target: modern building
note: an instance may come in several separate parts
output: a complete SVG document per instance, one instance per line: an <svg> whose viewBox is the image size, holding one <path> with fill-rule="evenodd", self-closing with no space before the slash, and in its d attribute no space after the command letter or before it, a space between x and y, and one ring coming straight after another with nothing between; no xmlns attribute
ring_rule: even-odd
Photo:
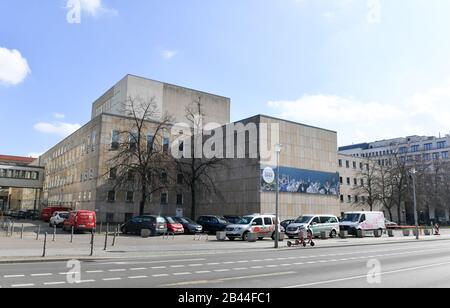
<svg viewBox="0 0 450 308"><path fill-rule="evenodd" d="M11 209L12 210L32 209L38 206L39 202L40 189L42 188L44 176L44 169L40 167L30 165L36 160L35 158L23 157L4 155L0 155L0 210L3 211Z"/></svg>

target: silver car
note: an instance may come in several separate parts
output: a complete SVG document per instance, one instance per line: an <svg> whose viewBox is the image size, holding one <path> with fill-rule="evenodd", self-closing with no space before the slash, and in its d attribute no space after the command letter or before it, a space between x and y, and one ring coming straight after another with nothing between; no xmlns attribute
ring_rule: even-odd
<svg viewBox="0 0 450 308"><path fill-rule="evenodd" d="M297 238L300 232L307 232L307 234L313 236L313 237L320 236L322 232L326 232L331 238L335 238L339 232L339 221L337 217L332 215L305 215L298 218L294 222L287 226L286 231L286 235L291 239Z"/></svg>
<svg viewBox="0 0 450 308"><path fill-rule="evenodd" d="M273 239L275 234L275 224L276 220L275 216L271 215L253 215L244 217L236 224L226 226L226 234L229 240L234 240L237 238L247 241L249 233L257 233L260 240L268 237ZM279 225L279 231L281 228Z"/></svg>

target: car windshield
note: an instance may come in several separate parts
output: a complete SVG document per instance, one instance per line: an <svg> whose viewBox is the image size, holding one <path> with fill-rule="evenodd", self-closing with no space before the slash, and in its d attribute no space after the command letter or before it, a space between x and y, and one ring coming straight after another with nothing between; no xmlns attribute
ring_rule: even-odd
<svg viewBox="0 0 450 308"><path fill-rule="evenodd" d="M171 217L165 217L166 221L170 224L176 224L177 222Z"/></svg>
<svg viewBox="0 0 450 308"><path fill-rule="evenodd" d="M183 222L181 223L190 224L196 224L195 222L188 218L179 218L176 220Z"/></svg>
<svg viewBox="0 0 450 308"><path fill-rule="evenodd" d="M358 222L360 218L360 214L354 213L348 213L350 214L345 214L342 220L344 222Z"/></svg>
<svg viewBox="0 0 450 308"><path fill-rule="evenodd" d="M65 219L69 218L69 213L63 213L59 215L60 217Z"/></svg>
<svg viewBox="0 0 450 308"><path fill-rule="evenodd" d="M217 218L219 222L219 223L224 224L228 224L229 222L223 217L217 217Z"/></svg>
<svg viewBox="0 0 450 308"><path fill-rule="evenodd" d="M243 217L242 219L237 222L237 224L242 225L249 225L251 222L253 218L254 217Z"/></svg>
<svg viewBox="0 0 450 308"><path fill-rule="evenodd" d="M159 223L165 223L166 222L164 218L162 217L158 217L156 219L158 224Z"/></svg>
<svg viewBox="0 0 450 308"><path fill-rule="evenodd" d="M303 224L309 223L310 221L313 217L311 216L302 216L298 218L297 218L294 223Z"/></svg>

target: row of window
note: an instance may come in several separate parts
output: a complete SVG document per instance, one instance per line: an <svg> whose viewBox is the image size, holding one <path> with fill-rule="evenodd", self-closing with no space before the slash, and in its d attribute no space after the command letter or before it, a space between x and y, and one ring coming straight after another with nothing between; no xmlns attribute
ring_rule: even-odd
<svg viewBox="0 0 450 308"><path fill-rule="evenodd" d="M163 205L168 205L169 203L169 196L168 192L165 191L160 193L160 204ZM113 203L117 201L117 192L114 190L110 190L109 192L108 190L107 200L108 202ZM127 191L125 194L125 200L122 200L128 203L134 203L134 199L135 195L134 191ZM176 205L183 205L184 199L183 193L177 193L176 196Z"/></svg>
<svg viewBox="0 0 450 308"><path fill-rule="evenodd" d="M39 172L35 171L16 170L8 169L0 169L0 178L9 178L13 179L30 180L38 180L39 178Z"/></svg>
<svg viewBox="0 0 450 308"><path fill-rule="evenodd" d="M403 164L405 162L422 161L429 161L433 160L436 161L441 159L446 160L450 158L449 151L448 151L443 152L427 153L421 155L409 156L402 156L401 155L400 160Z"/></svg>
<svg viewBox="0 0 450 308"><path fill-rule="evenodd" d="M430 151L434 149L444 149L448 147L448 142L446 141L440 141L436 143L436 147L433 143L429 143L423 144L422 148L421 145L403 146L399 148L398 153L401 154L412 153L416 153L422 150L425 151ZM376 157L390 155L394 154L396 152L393 150L385 150L381 151L377 151L366 153L361 154L361 157ZM358 156L360 155L355 155Z"/></svg>
<svg viewBox="0 0 450 308"><path fill-rule="evenodd" d="M364 165L366 165L367 170L369 168L368 164L365 164L361 162L360 162L358 167L358 163L355 161L351 162L348 160L346 160L345 162L345 166L348 170L351 166L353 169L357 169L359 167L360 170L362 170L364 169ZM341 159L339 159L338 164L340 168L344 167L344 161Z"/></svg>
<svg viewBox="0 0 450 308"><path fill-rule="evenodd" d="M110 168L109 174L109 178L112 180L116 180L118 175L117 174L118 171L116 167L112 167L114 168ZM159 176L160 176L160 180L162 184L166 184L169 182L168 179L168 175L166 171L162 171ZM182 185L184 183L184 179L183 174L177 174L177 183L178 185ZM127 179L128 182L134 182L135 178L135 174L132 172L128 172ZM150 179L153 176L149 176Z"/></svg>
<svg viewBox="0 0 450 308"><path fill-rule="evenodd" d="M353 186L357 186L359 184L360 186L364 186L364 179L360 179L359 183L358 184L358 180L359 179L355 178L353 180ZM351 184L352 186L352 182L350 177L347 177L346 180L346 184L350 186ZM340 177L340 184L343 185L344 183L344 181L343 177Z"/></svg>
<svg viewBox="0 0 450 308"><path fill-rule="evenodd" d="M119 150L120 144L120 132L117 130L113 130L111 134L111 150ZM130 133L128 139L128 145L131 151L137 148L138 138L139 136L135 133ZM155 144L155 136L152 134L147 134L146 139L147 151L150 152L154 150ZM162 149L164 153L168 153L170 144L170 140L167 136L162 139Z"/></svg>
<svg viewBox="0 0 450 308"><path fill-rule="evenodd" d="M359 197L358 195L353 195L355 196L349 195L348 195L345 197L344 195L340 195L340 199L341 203L344 203L345 201L348 203L358 203L365 204L366 202L366 197L364 196Z"/></svg>

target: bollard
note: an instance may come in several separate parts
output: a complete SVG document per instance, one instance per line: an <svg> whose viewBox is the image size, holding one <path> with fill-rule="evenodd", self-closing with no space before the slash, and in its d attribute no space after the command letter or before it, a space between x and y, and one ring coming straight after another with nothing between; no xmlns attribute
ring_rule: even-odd
<svg viewBox="0 0 450 308"><path fill-rule="evenodd" d="M104 251L105 251L107 250L108 236L109 231L107 226L107 233L106 231L105 236Z"/></svg>
<svg viewBox="0 0 450 308"><path fill-rule="evenodd" d="M22 224L21 231L21 239L23 239L24 231L24 224Z"/></svg>
<svg viewBox="0 0 450 308"><path fill-rule="evenodd" d="M37 232L36 240L39 240L41 226L39 224Z"/></svg>
<svg viewBox="0 0 450 308"><path fill-rule="evenodd" d="M91 249L90 256L93 256L94 252L94 235L95 233L93 229L91 232Z"/></svg>
<svg viewBox="0 0 450 308"><path fill-rule="evenodd" d="M71 234L70 243L73 243L74 227L73 225L71 228Z"/></svg>
<svg viewBox="0 0 450 308"><path fill-rule="evenodd" d="M114 232L112 244L111 246L114 247L115 246L116 238L118 231L117 227L116 230Z"/></svg>
<svg viewBox="0 0 450 308"><path fill-rule="evenodd" d="M14 221L12 224L10 236L13 237L14 229L15 225Z"/></svg>
<svg viewBox="0 0 450 308"><path fill-rule="evenodd" d="M46 256L46 252L47 238L48 235L46 231L44 239L44 241L43 253L42 257L45 257Z"/></svg>
<svg viewBox="0 0 450 308"><path fill-rule="evenodd" d="M103 225L103 221L102 223L101 221L100 226L98 233L100 235L102 233Z"/></svg>
<svg viewBox="0 0 450 308"><path fill-rule="evenodd" d="M52 241L55 242L56 240L56 224L54 227L53 233L53 237Z"/></svg>

